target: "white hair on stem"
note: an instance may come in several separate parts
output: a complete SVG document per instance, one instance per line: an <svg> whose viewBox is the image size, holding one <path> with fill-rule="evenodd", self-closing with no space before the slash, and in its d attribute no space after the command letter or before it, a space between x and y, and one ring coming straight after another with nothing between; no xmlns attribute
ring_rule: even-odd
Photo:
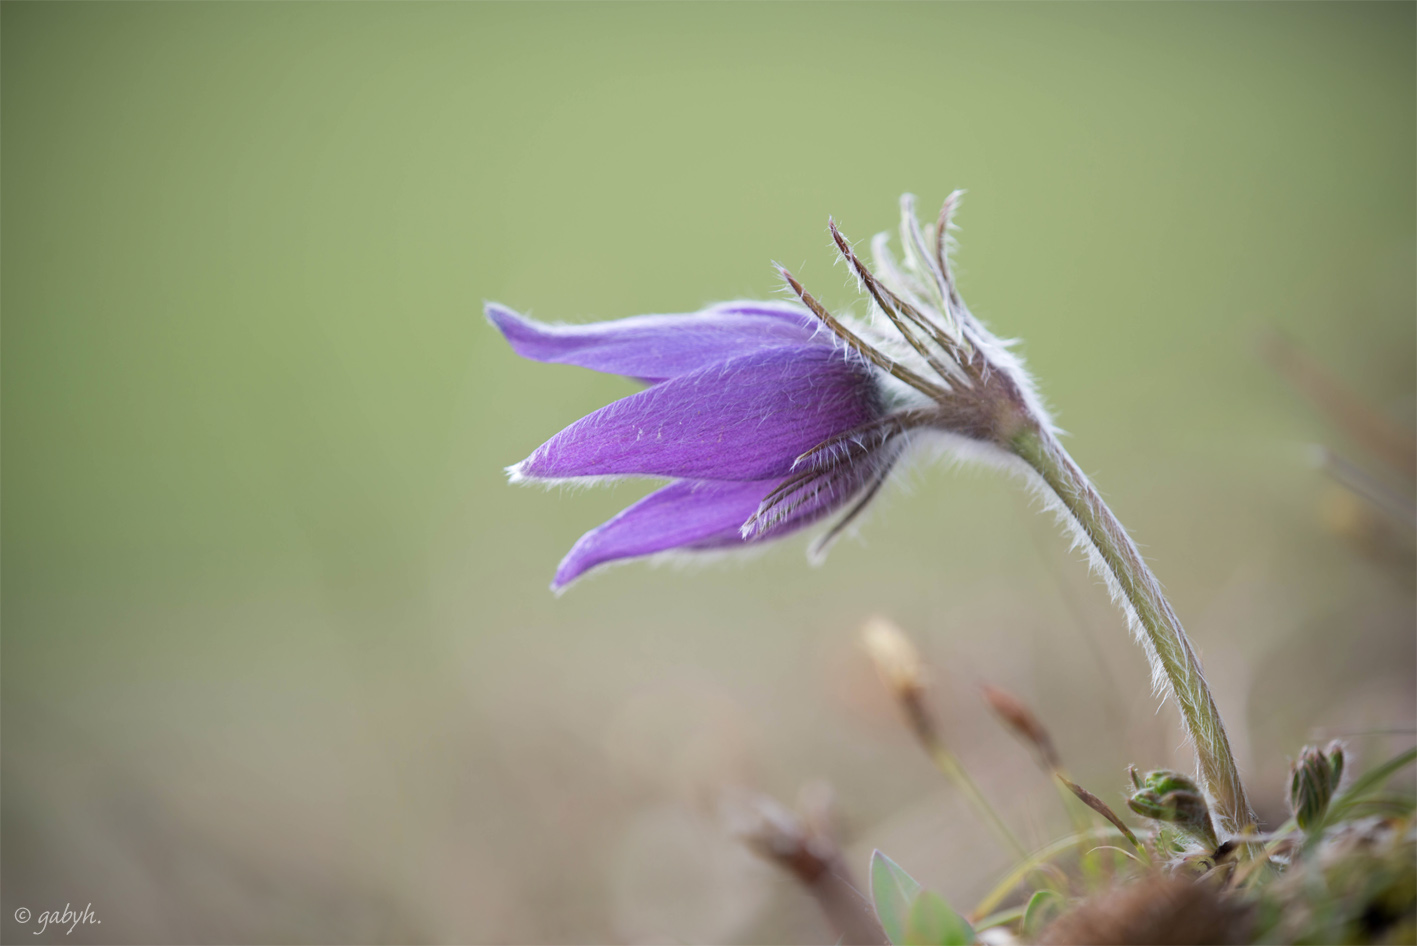
<svg viewBox="0 0 1417 946"><path fill-rule="evenodd" d="M1005 468L1018 475L1056 516L1075 546L1085 550L1091 568L1103 578L1130 631L1147 656L1155 693L1174 698L1197 756L1199 776L1224 831L1235 831L1253 822L1222 721L1195 654L1180 623L1140 551L1094 487L1058 441L1059 433L1032 378L1010 342L995 337L966 307L956 288L949 258L951 221L959 200L958 190L948 197L932 233L934 253L914 214L914 198L907 194L901 198L901 264L892 256L886 233L871 242L879 276L866 268L832 220L828 228L860 291L871 300L870 330L851 329L827 312L789 274L783 273L796 294L830 330L896 381L888 389L914 388L917 398L933 404L917 409L927 418L918 425L942 436L941 442L955 458Z"/></svg>

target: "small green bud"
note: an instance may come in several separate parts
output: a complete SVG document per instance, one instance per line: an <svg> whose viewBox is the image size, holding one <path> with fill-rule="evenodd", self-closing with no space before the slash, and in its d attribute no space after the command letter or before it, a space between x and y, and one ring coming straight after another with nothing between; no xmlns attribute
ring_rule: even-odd
<svg viewBox="0 0 1417 946"><path fill-rule="evenodd" d="M1306 746L1291 767L1289 798L1290 807L1300 828L1306 831L1321 826L1331 800L1341 780L1345 758L1342 745L1335 740L1322 750L1314 746Z"/></svg>
<svg viewBox="0 0 1417 946"><path fill-rule="evenodd" d="M1187 791L1173 791L1162 797L1162 801L1175 813L1170 820L1207 843L1212 849L1218 845L1218 840L1214 831L1208 806L1203 796L1197 792Z"/></svg>
<svg viewBox="0 0 1417 946"><path fill-rule="evenodd" d="M1142 781L1142 787L1153 791L1162 796L1174 791L1184 791L1199 794L1200 790L1196 783L1190 778L1172 770L1155 770L1146 774Z"/></svg>
<svg viewBox="0 0 1417 946"><path fill-rule="evenodd" d="M1156 793L1146 790L1141 790L1128 799L1127 804L1137 814L1150 819L1168 821L1168 810Z"/></svg>
<svg viewBox="0 0 1417 946"><path fill-rule="evenodd" d="M1335 739L1326 747L1325 752L1332 770L1332 781L1333 789L1336 793L1341 781L1345 760L1345 751L1343 745Z"/></svg>
<svg viewBox="0 0 1417 946"><path fill-rule="evenodd" d="M1142 786L1128 800L1128 806L1141 817L1173 824L1213 848L1218 844L1207 803L1192 780L1173 772L1160 771L1149 773L1141 782ZM1167 790L1162 792L1156 786Z"/></svg>

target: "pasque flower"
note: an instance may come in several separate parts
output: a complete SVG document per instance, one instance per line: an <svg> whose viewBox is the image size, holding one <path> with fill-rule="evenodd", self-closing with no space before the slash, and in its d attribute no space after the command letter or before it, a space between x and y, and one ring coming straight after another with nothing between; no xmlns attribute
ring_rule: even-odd
<svg viewBox="0 0 1417 946"><path fill-rule="evenodd" d="M554 481L626 476L667 477L671 482L580 538L562 562L552 584L557 591L597 565L663 552L729 549L780 536L841 513L812 550L817 554L861 513L909 446L925 438L940 441L965 457L988 460L1019 474L1058 515L1110 589L1151 663L1156 689L1174 696L1198 754L1200 783L1224 833L1253 823L1220 715L1184 629L1134 542L1064 447L1019 358L970 313L958 293L949 260L951 221L960 193L953 193L933 226L921 228L908 194L901 201L900 262L891 255L885 233L871 243L876 271L867 268L834 224L829 225L834 242L869 302L862 319L831 314L786 270L779 271L799 303L728 303L690 315L652 315L578 326L542 324L493 303L486 314L519 354L535 360L577 365L642 380L648 387L575 422L509 470L513 481Z"/></svg>
<svg viewBox="0 0 1417 946"><path fill-rule="evenodd" d="M514 482L633 476L667 477L673 481L582 537L560 564L552 588L560 589L598 564L673 550L723 550L782 536L846 510L811 549L817 558L875 495L909 443L927 430L997 447L1024 418L1044 416L1016 359L966 311L953 284L944 239L957 195L944 205L932 253L907 197L903 204L904 267L891 259L882 236L875 247L881 279L867 269L832 223L833 238L874 305L872 318L864 322L832 316L785 269L780 272L801 302L729 302L689 315L652 315L584 325L546 325L491 303L486 314L519 354L538 361L570 364L639 379L649 386L572 424L509 470Z"/></svg>
<svg viewBox="0 0 1417 946"><path fill-rule="evenodd" d="M486 312L520 355L538 360L571 364L641 379L650 386L576 421L509 470L513 481L553 481L594 477L641 476L666 477L673 481L581 537L557 570L552 588L560 589L598 564L673 550L725 549L787 533L817 521L880 483L897 452L893 444L877 443L863 457L837 458L813 466L805 477L797 460L823 444L876 428L890 410L869 364L832 344L807 311L782 303L729 303L689 315L652 315L581 326L548 326L492 304Z"/></svg>

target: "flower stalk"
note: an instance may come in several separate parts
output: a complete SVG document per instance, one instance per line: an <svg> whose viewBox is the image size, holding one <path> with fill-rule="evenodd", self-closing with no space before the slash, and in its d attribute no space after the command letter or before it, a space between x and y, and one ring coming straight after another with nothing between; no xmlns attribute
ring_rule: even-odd
<svg viewBox="0 0 1417 946"><path fill-rule="evenodd" d="M953 782L969 803L979 812L1002 843L1018 858L1028 857L1026 848L990 803L955 755L944 742L924 696L925 680L923 663L912 642L892 622L876 617L863 628L862 641L883 683L901 706L912 732L938 770Z"/></svg>
<svg viewBox="0 0 1417 946"><path fill-rule="evenodd" d="M948 197L931 234L919 227L910 194L902 198L901 241L905 264L899 267L891 257L883 234L872 245L880 275L867 268L833 222L829 227L839 250L877 312L905 343L874 349L830 317L796 280L784 273L793 292L841 339L910 388L918 400L892 417L909 428L942 433L954 441L1002 453L1005 462L1022 460L1054 496L1126 612L1130 626L1149 655L1156 690L1173 694L1198 756L1201 779L1226 832L1240 832L1254 823L1222 720L1186 633L1130 536L1058 440L1050 418L1023 363L967 309L958 291L949 258L949 234L960 193Z"/></svg>
<svg viewBox="0 0 1417 946"><path fill-rule="evenodd" d="M921 736L922 744L938 770L953 782L973 807L982 814L993 832L1015 857L1024 859L1028 854L1027 850L986 798L953 753L935 734L931 733L929 738Z"/></svg>
<svg viewBox="0 0 1417 946"><path fill-rule="evenodd" d="M1198 757L1200 775L1226 831L1238 833L1254 822L1219 710L1183 627L1133 541L1085 475L1050 431L1033 424L1014 435L1010 443L1011 450L1039 475L1083 535L1127 613L1159 671L1158 683L1173 695Z"/></svg>

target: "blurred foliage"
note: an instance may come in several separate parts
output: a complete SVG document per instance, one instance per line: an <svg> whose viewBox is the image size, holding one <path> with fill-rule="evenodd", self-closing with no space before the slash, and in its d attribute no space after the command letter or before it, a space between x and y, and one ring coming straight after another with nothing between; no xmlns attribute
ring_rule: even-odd
<svg viewBox="0 0 1417 946"><path fill-rule="evenodd" d="M1081 790L1061 775L1059 760L1038 756L1040 773L1057 778L1111 824L1104 833L1075 820L1074 831L1021 858L972 911L973 925L879 850L872 852L870 867L871 908L880 925L840 922L842 913L868 908L841 891L830 902L817 893L843 942L918 946L981 943L1089 944L1093 946L1352 943L1407 943L1417 931L1417 800L1410 791L1380 794L1388 780L1417 761L1417 749L1406 750L1352 779L1339 795L1347 753L1340 740L1323 747L1305 746L1291 769L1288 820L1270 833L1247 826L1237 835L1217 839L1208 802L1191 778L1161 769L1142 776L1131 766L1129 808L1153 826L1132 831L1099 797ZM1028 716L1040 742L1052 743L1052 737L1023 702L1009 696L1013 717ZM906 717L920 694L897 690L894 694ZM863 636L868 644L879 637L880 625L868 625ZM999 705L999 694L984 690L985 701Z"/></svg>
<svg viewBox="0 0 1417 946"><path fill-rule="evenodd" d="M982 675L1024 695L1050 721L1079 782L1114 779L1123 765L1186 766L1169 713L1155 716L1143 663L1104 596L1010 483L923 466L820 571L806 568L798 541L749 562L687 574L627 565L554 600L545 589L559 555L645 487L550 495L506 487L501 471L571 419L633 389L626 380L517 361L480 318L484 298L569 320L691 309L718 299L776 293L770 259L789 265L830 305L854 298L828 248L827 214L859 239L892 225L897 194L912 189L926 206L965 186L958 259L965 299L1003 335L1018 336L1081 461L1140 540L1197 643L1262 809L1282 821L1287 752L1318 726L1364 731L1408 725L1415 714L1411 543L1371 537L1392 524L1347 510L1338 527L1300 445L1318 440L1368 460L1256 356L1255 338L1273 326L1402 428L1417 418L1414 390L1414 16L1411 4L1103 5L17 4L0 4L0 309L3 811L3 937L19 939L14 909L92 900L104 941L362 941L811 940L823 934L812 905L719 834L702 806L725 783L779 790L817 774L837 785L858 852L889 848L953 903L981 896L1006 865L909 744L852 643L861 619L880 611L929 632L951 744L1018 825L1055 800L974 704L968 683ZM1387 755L1391 735L1358 737L1355 752ZM981 854L962 865L940 853L974 845Z"/></svg>

